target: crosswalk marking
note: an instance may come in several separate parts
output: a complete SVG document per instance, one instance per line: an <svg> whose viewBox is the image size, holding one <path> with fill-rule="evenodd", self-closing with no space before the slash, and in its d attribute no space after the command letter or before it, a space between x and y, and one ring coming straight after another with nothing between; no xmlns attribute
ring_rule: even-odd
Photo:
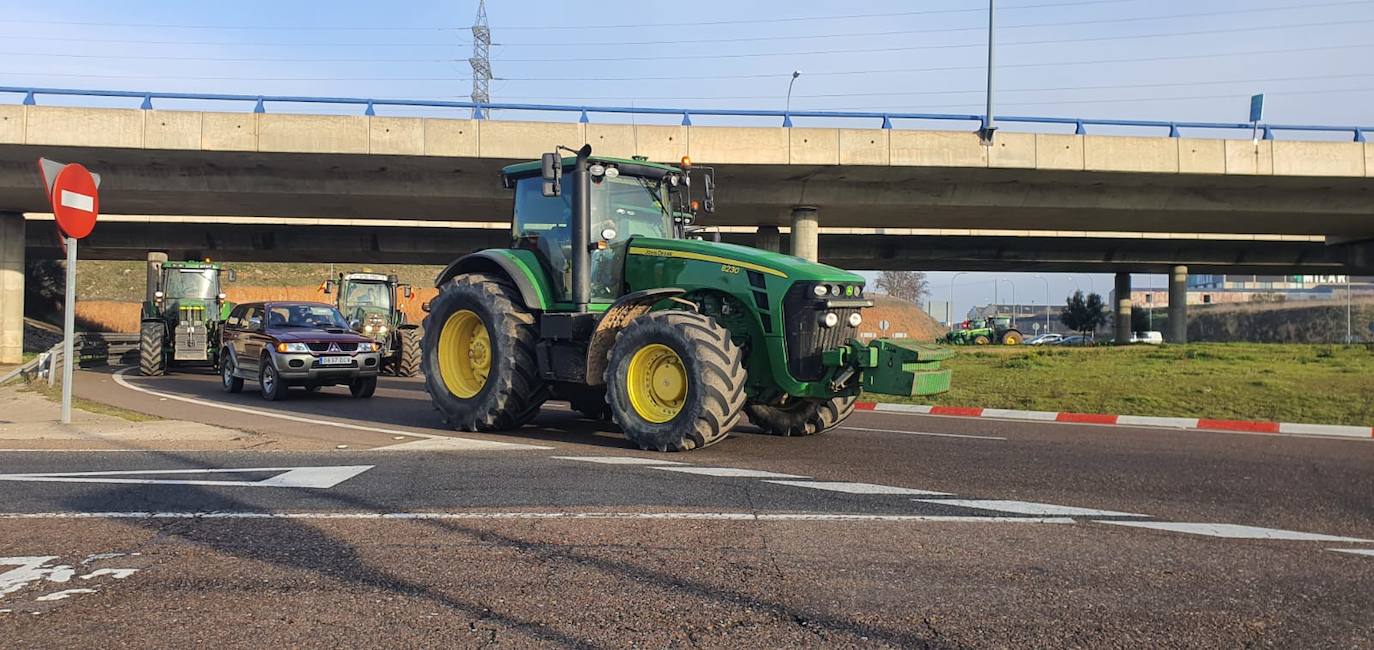
<svg viewBox="0 0 1374 650"><path fill-rule="evenodd" d="M1344 549L1330 548L1329 551L1374 557L1374 549Z"/></svg>
<svg viewBox="0 0 1374 650"><path fill-rule="evenodd" d="M1210 523L1156 522L1133 521L1100 521L1100 523L1193 534L1232 539L1251 539L1344 542L1369 542L1372 540L1338 536L1232 524Z"/></svg>
<svg viewBox="0 0 1374 650"><path fill-rule="evenodd" d="M1038 516L1133 517L1146 517L1150 515L1040 503L1010 500L972 499L914 499L914 501L943 505L949 505L968 508Z"/></svg>
<svg viewBox="0 0 1374 650"><path fill-rule="evenodd" d="M768 480L767 483L854 494L891 495L948 495L949 493L875 484L852 482L826 481Z"/></svg>

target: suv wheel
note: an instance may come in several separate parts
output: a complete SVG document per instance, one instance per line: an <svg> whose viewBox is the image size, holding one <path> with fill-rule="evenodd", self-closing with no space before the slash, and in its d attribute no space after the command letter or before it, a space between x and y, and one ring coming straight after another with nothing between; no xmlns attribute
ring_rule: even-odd
<svg viewBox="0 0 1374 650"><path fill-rule="evenodd" d="M283 384L270 357L264 356L260 365L259 381L262 397L272 402L286 398L286 388Z"/></svg>
<svg viewBox="0 0 1374 650"><path fill-rule="evenodd" d="M352 380L349 385L350 392L354 398L370 398L375 392L378 378L374 377L359 378Z"/></svg>
<svg viewBox="0 0 1374 650"><path fill-rule="evenodd" d="M224 391L231 393L237 393L241 392L244 382L242 378L235 376L235 365L232 357L226 352L221 352L221 367L222 387Z"/></svg>

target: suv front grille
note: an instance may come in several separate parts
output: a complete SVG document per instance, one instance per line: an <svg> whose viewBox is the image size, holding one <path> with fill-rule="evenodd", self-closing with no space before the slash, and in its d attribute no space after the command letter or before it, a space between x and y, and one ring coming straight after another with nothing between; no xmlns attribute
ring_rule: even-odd
<svg viewBox="0 0 1374 650"><path fill-rule="evenodd" d="M312 352L328 352L331 344L330 342L311 342L306 344ZM341 342L337 344L339 352L352 352L356 351L358 343L354 342Z"/></svg>
<svg viewBox="0 0 1374 650"><path fill-rule="evenodd" d="M825 302L811 294L811 284L799 283L793 286L784 297L785 331L789 370L794 379L805 381L819 380L825 373L822 357L823 351L837 348L857 336L857 328L848 324L848 317L859 308L841 308L832 310L839 318L839 324L831 329L820 325L820 317L825 311Z"/></svg>

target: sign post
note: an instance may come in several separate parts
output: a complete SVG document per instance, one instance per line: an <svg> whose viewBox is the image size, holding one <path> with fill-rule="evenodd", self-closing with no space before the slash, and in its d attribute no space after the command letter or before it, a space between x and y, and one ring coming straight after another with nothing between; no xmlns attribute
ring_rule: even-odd
<svg viewBox="0 0 1374 650"><path fill-rule="evenodd" d="M1250 104L1249 121L1252 121L1252 142L1254 146L1258 147L1258 124L1263 118L1263 112L1264 94L1256 94L1251 97Z"/></svg>
<svg viewBox="0 0 1374 650"><path fill-rule="evenodd" d="M81 164L65 164L40 157L39 165L50 199L59 235L62 239L66 254L66 277L64 315L64 335L62 359L62 383L61 422L68 425L71 421L71 406L73 371L75 362L74 341L74 329L77 241L89 235L93 229L99 213L98 189L100 177L91 173Z"/></svg>

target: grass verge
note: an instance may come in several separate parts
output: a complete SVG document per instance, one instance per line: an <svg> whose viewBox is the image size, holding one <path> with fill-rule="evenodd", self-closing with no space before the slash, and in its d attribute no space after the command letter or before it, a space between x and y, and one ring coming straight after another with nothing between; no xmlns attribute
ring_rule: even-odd
<svg viewBox="0 0 1374 650"><path fill-rule="evenodd" d="M73 396L72 407L86 412L116 417L133 422L142 422L157 421L163 419L157 416L147 414L101 403ZM60 402L62 391L60 385L48 386L45 382L35 381L24 385L21 389L40 394L54 402Z"/></svg>
<svg viewBox="0 0 1374 650"><path fill-rule="evenodd" d="M913 400L870 394L864 398L885 401L1012 409L1374 426L1374 347L1284 344L1191 344L1179 346L1142 346L1082 348L960 348L957 356L944 364L953 370L953 388L944 395Z"/></svg>

